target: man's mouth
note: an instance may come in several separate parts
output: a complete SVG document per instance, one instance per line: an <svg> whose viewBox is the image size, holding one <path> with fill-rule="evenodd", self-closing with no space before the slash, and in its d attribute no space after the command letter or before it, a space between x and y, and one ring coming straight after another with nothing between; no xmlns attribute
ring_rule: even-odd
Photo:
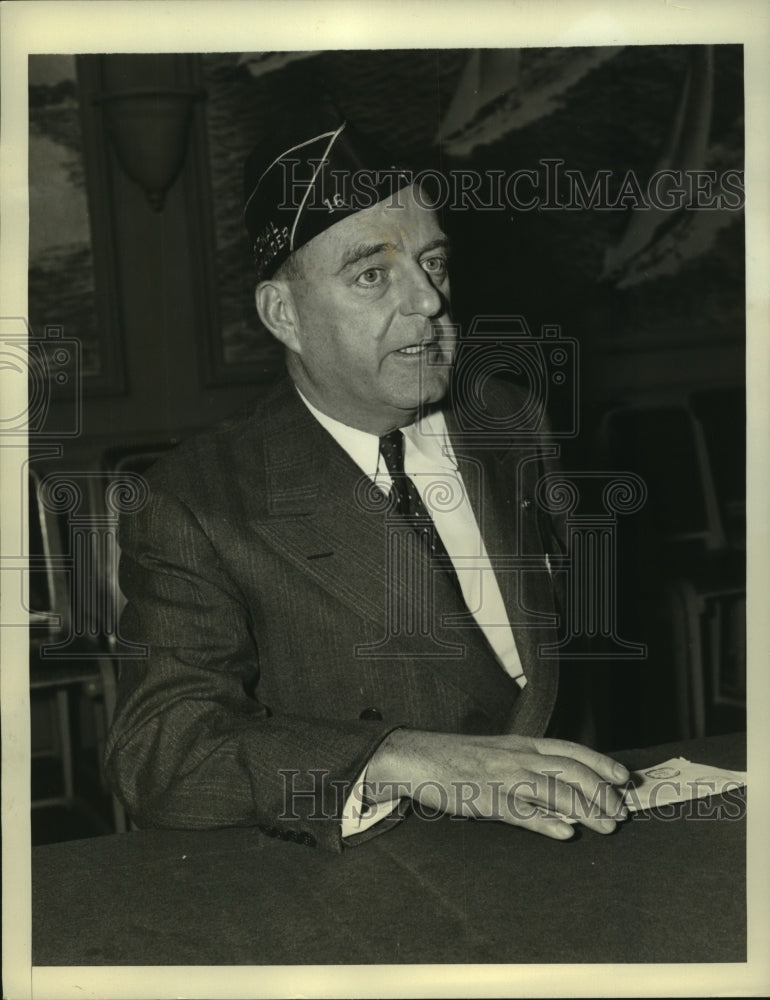
<svg viewBox="0 0 770 1000"><path fill-rule="evenodd" d="M396 353L407 355L416 355L423 354L432 344L438 344L438 340L432 339L430 340L421 342L421 343L398 349Z"/></svg>

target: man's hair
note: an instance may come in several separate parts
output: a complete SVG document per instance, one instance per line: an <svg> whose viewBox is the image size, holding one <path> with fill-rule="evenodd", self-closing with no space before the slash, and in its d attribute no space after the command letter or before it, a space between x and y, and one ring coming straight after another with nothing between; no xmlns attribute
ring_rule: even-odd
<svg viewBox="0 0 770 1000"><path fill-rule="evenodd" d="M272 276L273 279L289 281L300 279L304 273L300 256L303 248L301 246L298 250L290 254L286 260L281 264Z"/></svg>

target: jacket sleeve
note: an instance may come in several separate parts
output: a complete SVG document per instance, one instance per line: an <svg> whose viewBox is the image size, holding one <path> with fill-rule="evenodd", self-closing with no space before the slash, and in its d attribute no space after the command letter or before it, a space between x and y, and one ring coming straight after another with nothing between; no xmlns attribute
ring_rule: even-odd
<svg viewBox="0 0 770 1000"><path fill-rule="evenodd" d="M270 835L338 851L343 847L340 818L351 785L393 725L288 715L275 718L259 700L259 636L254 634L245 600L190 508L170 491L154 490L145 509L121 522L120 584L127 602L121 622L121 638L145 645L146 655L121 661L117 709L106 747L106 771L120 799L139 826L190 828L255 825ZM401 817L398 813L366 834L384 831Z"/></svg>

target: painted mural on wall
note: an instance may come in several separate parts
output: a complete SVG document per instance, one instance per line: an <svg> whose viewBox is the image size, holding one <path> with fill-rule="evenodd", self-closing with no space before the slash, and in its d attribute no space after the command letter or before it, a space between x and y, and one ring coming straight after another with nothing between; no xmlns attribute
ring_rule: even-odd
<svg viewBox="0 0 770 1000"><path fill-rule="evenodd" d="M458 319L468 324L477 312L527 315L532 327L555 321L580 339L584 347L741 341L744 335L743 132L743 66L740 46L656 46L566 49L357 51L292 53L210 54L202 57L215 222L217 284L226 362L269 364L277 349L255 318L249 249L242 223L242 166L249 149L324 92L332 96L343 113L417 170L439 168L454 179L444 205L444 221L454 238L453 298ZM471 174L481 179L474 190Z"/></svg>
<svg viewBox="0 0 770 1000"><path fill-rule="evenodd" d="M44 338L46 327L61 327L63 336L80 340L82 373L89 377L103 375L94 278L94 265L85 177L84 156L74 55L31 56L29 60L29 293L29 320L34 336Z"/></svg>
<svg viewBox="0 0 770 1000"><path fill-rule="evenodd" d="M201 56L214 239L211 295L218 305L214 336L225 377L258 379L280 367L280 349L258 322L253 303L254 272L242 217L242 168L248 151L323 94L329 94L345 114L416 170L439 168L453 180L441 219L453 234L453 301L456 318L467 330L477 314L525 314L531 328L555 322L585 347L741 341L744 335L743 150L743 72L740 46L658 46L617 48L216 53ZM37 337L51 324L81 342L84 373L93 384L111 374L118 335L98 313L107 291L95 289L91 221L88 214L75 58L71 56L30 57L30 220L29 317Z"/></svg>

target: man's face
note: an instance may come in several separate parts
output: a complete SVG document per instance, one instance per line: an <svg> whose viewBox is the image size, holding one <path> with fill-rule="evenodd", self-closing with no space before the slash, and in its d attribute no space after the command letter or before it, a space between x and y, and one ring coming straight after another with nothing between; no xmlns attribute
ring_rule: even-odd
<svg viewBox="0 0 770 1000"><path fill-rule="evenodd" d="M289 369L298 386L315 406L340 421L378 435L410 422L420 405L440 400L446 392L456 339L449 315L448 242L433 211L421 206L409 187L396 195L341 221L310 241L301 251L301 276L289 283L297 319L297 350L289 355Z"/></svg>

